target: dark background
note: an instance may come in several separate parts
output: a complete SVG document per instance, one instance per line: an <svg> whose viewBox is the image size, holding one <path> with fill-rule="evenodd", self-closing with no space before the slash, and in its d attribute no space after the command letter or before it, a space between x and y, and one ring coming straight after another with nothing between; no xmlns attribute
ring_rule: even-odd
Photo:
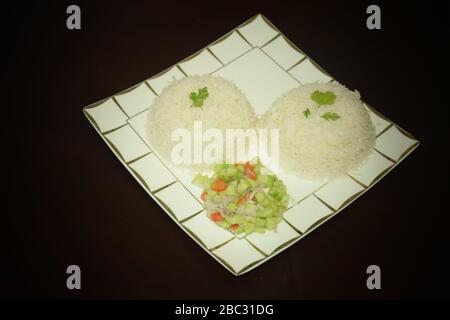
<svg viewBox="0 0 450 320"><path fill-rule="evenodd" d="M9 298L41 298L260 299L310 299L449 298L448 227L448 159L445 154L449 104L446 67L448 59L443 50L449 39L446 11L435 2L378 3L382 12L382 30L369 31L365 26L369 2L301 0L293 2L187 2L161 1L157 4L150 1L38 1L2 7L3 59L2 135L4 168L2 217L1 296ZM234 277L178 228L127 172L100 138L82 113L83 106L113 94L157 73L205 46L259 12L265 14L283 33L343 84L360 91L365 101L422 141L418 149L367 193L341 213L300 242L256 269L240 277ZM66 30L66 9L69 4L79 4L82 15L82 31ZM369 291L366 287L366 267L372 264L380 265L382 272L382 290ZM82 268L82 291L66 289L66 266L76 264Z"/></svg>

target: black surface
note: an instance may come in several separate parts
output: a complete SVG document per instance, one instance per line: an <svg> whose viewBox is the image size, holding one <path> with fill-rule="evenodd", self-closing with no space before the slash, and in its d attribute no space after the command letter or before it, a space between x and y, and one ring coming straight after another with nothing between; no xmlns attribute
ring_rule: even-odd
<svg viewBox="0 0 450 320"><path fill-rule="evenodd" d="M4 174L3 238L1 296L12 298L230 298L234 299L373 298L449 298L448 283L448 161L445 155L447 127L446 57L443 51L449 36L444 7L431 2L382 4L382 30L370 31L365 27L367 2L327 2L315 0L288 3L268 2L172 2L78 1L82 12L82 31L68 31L65 26L67 1L20 3L3 9L5 67L4 72L3 112ZM365 101L422 141L419 148L371 190L334 218L297 244L246 275L234 277L180 230L124 169L82 114L82 107L126 88L163 70L213 41L258 12L265 14L283 33L342 83L360 91ZM67 291L65 268L75 263L82 268L82 291ZM382 271L382 290L370 292L366 287L366 266L378 264Z"/></svg>

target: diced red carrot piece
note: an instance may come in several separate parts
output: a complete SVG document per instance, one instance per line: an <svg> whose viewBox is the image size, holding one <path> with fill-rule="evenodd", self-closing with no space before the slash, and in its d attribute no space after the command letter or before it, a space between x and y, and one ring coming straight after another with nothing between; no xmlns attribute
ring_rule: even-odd
<svg viewBox="0 0 450 320"><path fill-rule="evenodd" d="M246 174L250 179L255 180L256 180L257 177L255 172L253 166L246 166L245 171Z"/></svg>
<svg viewBox="0 0 450 320"><path fill-rule="evenodd" d="M223 218L220 212L214 212L210 214L210 216L211 220L216 221L214 222L221 221L223 220Z"/></svg>
<svg viewBox="0 0 450 320"><path fill-rule="evenodd" d="M217 179L211 186L212 190L216 192L223 192L227 187L227 183L222 179Z"/></svg>
<svg viewBox="0 0 450 320"><path fill-rule="evenodd" d="M236 230L239 226L239 224L231 224L230 228L232 231L236 231Z"/></svg>
<svg viewBox="0 0 450 320"><path fill-rule="evenodd" d="M243 204L248 201L251 195L251 193L248 193L240 197L236 204L239 205Z"/></svg>

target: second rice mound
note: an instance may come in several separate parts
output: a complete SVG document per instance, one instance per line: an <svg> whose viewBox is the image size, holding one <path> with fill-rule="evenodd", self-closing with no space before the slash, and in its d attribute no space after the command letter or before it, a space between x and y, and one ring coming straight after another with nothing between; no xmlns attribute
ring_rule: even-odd
<svg viewBox="0 0 450 320"><path fill-rule="evenodd" d="M340 176L362 164L374 146L375 140L375 130L368 113L361 100L358 92L349 90L341 84L335 83L315 83L303 85L294 89L276 100L272 106L260 121L259 127L279 129L279 155L281 168L288 172L309 180L328 180ZM325 93L334 96L332 104L329 96L313 96L314 92Z"/></svg>

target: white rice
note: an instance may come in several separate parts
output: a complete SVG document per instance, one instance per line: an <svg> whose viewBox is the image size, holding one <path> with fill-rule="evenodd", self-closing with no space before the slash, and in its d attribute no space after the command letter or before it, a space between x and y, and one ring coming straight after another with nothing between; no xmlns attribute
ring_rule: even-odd
<svg viewBox="0 0 450 320"><path fill-rule="evenodd" d="M316 83L303 85L290 91L276 100L272 106L260 121L259 126L265 128L280 128L280 167L285 171L310 180L325 180L337 177L360 165L367 157L375 144L375 129L357 91L353 92L338 83ZM330 91L337 95L334 104L320 106L311 99L311 94L317 90L324 92ZM326 112L336 112L341 118L334 121L328 121L321 117ZM307 107L312 112L307 119L303 113Z"/></svg>
<svg viewBox="0 0 450 320"><path fill-rule="evenodd" d="M153 149L167 161L171 162L171 153L173 148L178 142L171 141L171 135L174 130L182 128L186 129L193 135L194 121L202 121L203 131L213 127L222 131L223 136L225 136L225 129L247 129L255 126L256 117L252 107L242 92L232 83L220 77L205 75L203 76L194 76L176 80L166 87L156 99L148 114L146 129L148 139ZM191 92L196 92L203 87L207 87L209 96L205 99L203 107L192 107L192 101L189 97ZM192 164L180 166L201 171L208 169L211 165L201 164ZM209 143L204 142L203 147Z"/></svg>

